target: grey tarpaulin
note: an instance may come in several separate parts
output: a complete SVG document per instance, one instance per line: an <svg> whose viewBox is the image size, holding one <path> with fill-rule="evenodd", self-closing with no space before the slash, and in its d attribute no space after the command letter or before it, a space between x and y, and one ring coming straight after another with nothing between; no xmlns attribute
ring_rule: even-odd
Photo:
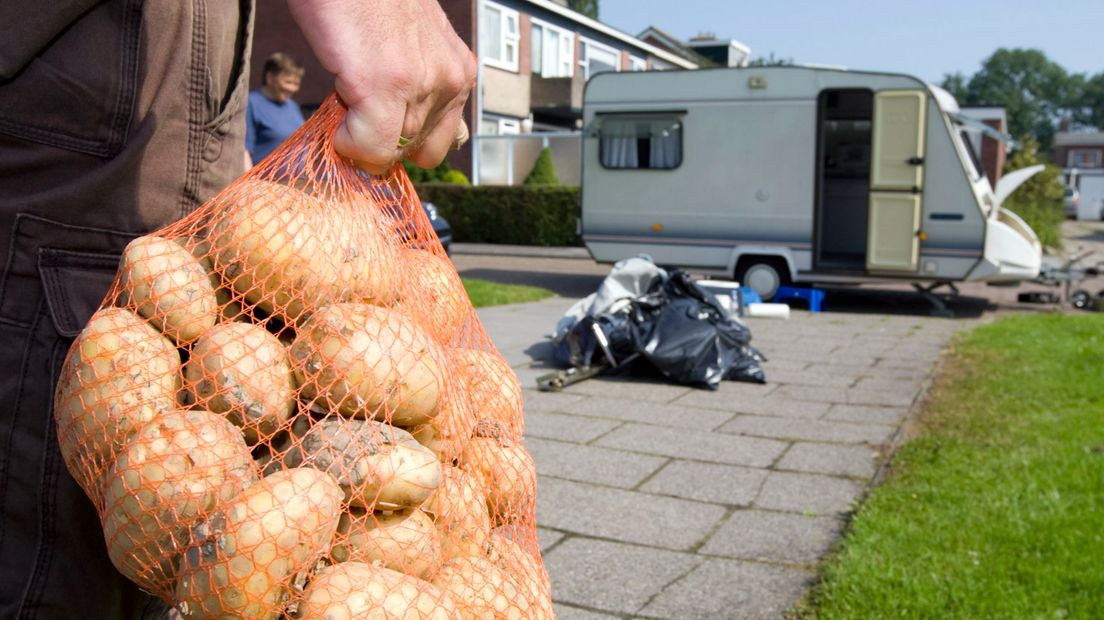
<svg viewBox="0 0 1104 620"><path fill-rule="evenodd" d="M746 324L725 312L712 294L702 289L681 270L665 271L645 258L633 258L618 262L596 292L573 305L557 324L554 340L556 360L576 368L608 363L594 332L594 325L601 331L617 364L631 359L630 371L658 373L676 382L716 389L722 378L763 383L766 378L759 363L766 360L750 343L751 333Z"/></svg>

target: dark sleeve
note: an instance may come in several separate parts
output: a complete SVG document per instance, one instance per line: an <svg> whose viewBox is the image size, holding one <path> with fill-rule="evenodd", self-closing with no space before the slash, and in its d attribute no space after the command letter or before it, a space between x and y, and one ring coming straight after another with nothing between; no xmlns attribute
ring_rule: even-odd
<svg viewBox="0 0 1104 620"><path fill-rule="evenodd" d="M61 33L97 4L103 4L105 0L53 0L46 2L27 0L3 0L0 4L0 24L5 24L5 32L0 38L0 82L9 80L17 74L44 48Z"/></svg>

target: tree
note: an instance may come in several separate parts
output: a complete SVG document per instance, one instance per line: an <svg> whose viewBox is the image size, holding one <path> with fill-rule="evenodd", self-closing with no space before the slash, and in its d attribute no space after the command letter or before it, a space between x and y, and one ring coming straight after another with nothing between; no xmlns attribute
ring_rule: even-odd
<svg viewBox="0 0 1104 620"><path fill-rule="evenodd" d="M1104 71L1090 78L1081 80L1080 86L1080 95L1074 105L1070 105L1073 109L1072 120L1078 125L1104 130Z"/></svg>
<svg viewBox="0 0 1104 620"><path fill-rule="evenodd" d="M1029 135L1024 135L1021 139L1022 147L1007 160L1005 167L1006 173L1038 164L1046 164L1045 169L1026 181L1006 198L1002 206L1016 213L1034 230L1044 246L1057 248L1061 246L1060 226L1065 217L1063 204L1064 190L1059 169L1048 163L1039 153L1039 143Z"/></svg>
<svg viewBox="0 0 1104 620"><path fill-rule="evenodd" d="M768 57L756 57L749 62L749 66L756 67L781 66L791 66L795 64L792 58L788 58L776 57L773 51L770 52Z"/></svg>
<svg viewBox="0 0 1104 620"><path fill-rule="evenodd" d="M559 181L552 156L552 152L550 147L545 147L541 151L537 158L531 171L524 181L524 185L559 185Z"/></svg>
<svg viewBox="0 0 1104 620"><path fill-rule="evenodd" d="M957 101L965 103L968 97L968 79L962 72L958 72L951 74L945 74L942 82L940 86L954 96Z"/></svg>
<svg viewBox="0 0 1104 620"><path fill-rule="evenodd" d="M571 9L591 18L597 20L599 15L599 0L569 0L568 5Z"/></svg>
<svg viewBox="0 0 1104 620"><path fill-rule="evenodd" d="M1059 65L1049 60L1043 52L1033 49L1010 49L1000 48L984 61L981 69L966 82L961 74L945 76L944 84L965 105L999 105L1005 107L1008 119L1009 132L1015 135L1031 134L1038 140L1043 150L1050 149L1059 118L1070 115L1078 96L1078 78L1069 74Z"/></svg>

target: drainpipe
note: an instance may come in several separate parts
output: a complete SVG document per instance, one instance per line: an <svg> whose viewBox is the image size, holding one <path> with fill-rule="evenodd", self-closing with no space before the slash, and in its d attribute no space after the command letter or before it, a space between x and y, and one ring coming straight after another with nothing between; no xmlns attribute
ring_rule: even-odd
<svg viewBox="0 0 1104 620"><path fill-rule="evenodd" d="M476 0L476 8L475 23L473 29L473 45L477 60L477 75L475 89L475 99L474 106L475 112L474 125L471 132L472 138L470 144L472 151L472 183L476 186L480 185L480 151L481 143L480 136L483 111L483 76L484 66L482 58L479 52L480 27L483 10L483 0Z"/></svg>

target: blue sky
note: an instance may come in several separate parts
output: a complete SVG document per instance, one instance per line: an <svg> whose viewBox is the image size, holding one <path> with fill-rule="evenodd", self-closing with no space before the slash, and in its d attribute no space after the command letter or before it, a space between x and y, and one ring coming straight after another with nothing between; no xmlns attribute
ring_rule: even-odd
<svg viewBox="0 0 1104 620"><path fill-rule="evenodd" d="M886 70L909 73L932 82L939 82L944 74L960 70L968 76L980 68L981 62L999 47L1037 48L1071 72L1098 73L1104 71L1104 0L1017 1L969 0L914 0L907 2L900 0L788 0L745 2L733 0L600 0L600 20L634 36L650 24L684 40L702 31L715 33L718 38L733 38L751 47L753 57L774 55L799 62L842 65L852 69Z"/></svg>

